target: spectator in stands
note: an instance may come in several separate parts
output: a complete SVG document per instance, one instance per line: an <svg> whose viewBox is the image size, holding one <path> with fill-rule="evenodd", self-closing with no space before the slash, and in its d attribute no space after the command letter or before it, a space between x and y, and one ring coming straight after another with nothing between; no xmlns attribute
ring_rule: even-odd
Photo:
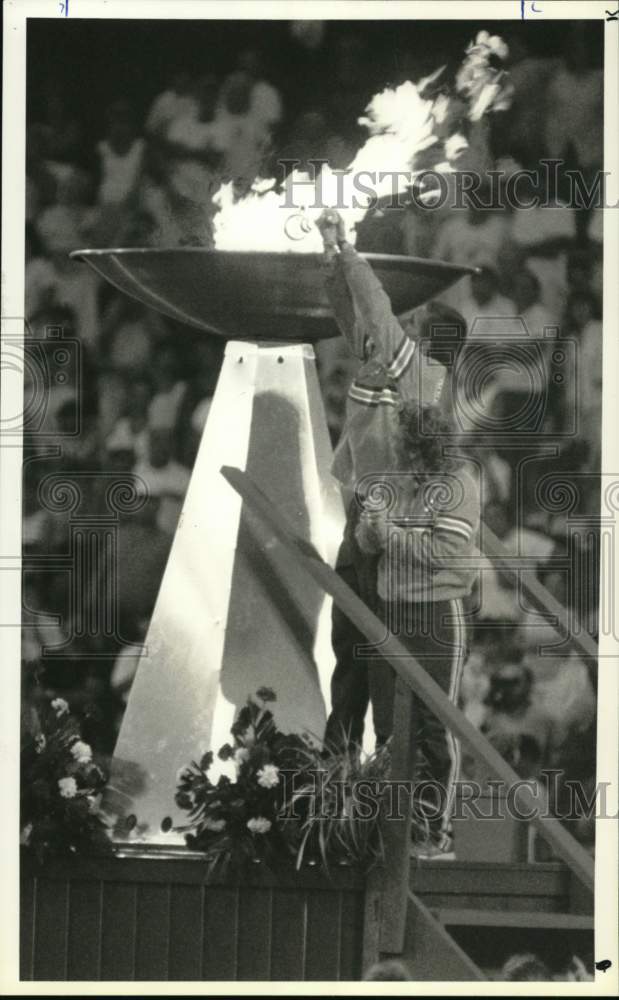
<svg viewBox="0 0 619 1000"><path fill-rule="evenodd" d="M497 977L497 981L520 981L543 982L552 980L552 976L547 966L536 955L528 954L515 954L508 959Z"/></svg>
<svg viewBox="0 0 619 1000"><path fill-rule="evenodd" d="M151 140L145 152L142 176L138 191L138 210L147 219L148 227L144 239L147 246L174 247L189 241L195 235L196 215L192 204L188 215L186 200L172 187L172 179L175 167L175 159L164 142ZM208 237L206 232L202 241L203 245L208 245ZM204 215L204 209L199 214Z"/></svg>
<svg viewBox="0 0 619 1000"><path fill-rule="evenodd" d="M483 319L494 320L498 318L512 319L517 316L516 306L512 300L501 294L500 289L500 278L495 266L490 260L484 260L478 264L480 270L478 274L474 274L468 279L469 293L464 296L460 304L460 311L466 322L468 328L472 333L475 321Z"/></svg>
<svg viewBox="0 0 619 1000"><path fill-rule="evenodd" d="M540 303L555 316L560 316L567 292L567 274L568 254L576 238L576 212L559 200L554 192L545 190L541 183L531 194L531 201L534 196L540 198L540 203L531 207L516 207L510 218L510 237L514 245L515 258L512 266L516 267L519 262L538 278L541 292Z"/></svg>
<svg viewBox="0 0 619 1000"><path fill-rule="evenodd" d="M147 458L136 462L133 471L145 486L150 499L158 501L156 520L157 528L172 539L176 528L190 477L189 471L172 457L173 436L170 428L155 425L150 427Z"/></svg>
<svg viewBox="0 0 619 1000"><path fill-rule="evenodd" d="M241 191L247 188L255 178L266 172L263 168L270 147L271 137L271 130L262 118L254 116L251 106L253 87L252 77L241 71L229 75L222 87L220 104L217 115L218 132L220 147L224 155L224 176L235 182Z"/></svg>
<svg viewBox="0 0 619 1000"><path fill-rule="evenodd" d="M478 645L469 656L464 664L460 693L460 704L465 715L476 728L480 728L483 723L487 713L486 700L490 686L489 673L483 653ZM465 766L462 771L468 773Z"/></svg>
<svg viewBox="0 0 619 1000"><path fill-rule="evenodd" d="M496 272L499 286L501 277L501 271L510 251L509 235L510 231L509 215L503 210L482 210L471 205L467 209L450 213L440 227L436 236L432 254L436 258L448 262L461 264L466 262L485 263ZM460 311L470 302L471 292L469 278L459 282L441 296L442 300Z"/></svg>
<svg viewBox="0 0 619 1000"><path fill-rule="evenodd" d="M286 110L294 109L293 113L303 111L311 105L325 106L321 94L326 82L325 64L327 52L325 43L327 34L325 21L315 21L294 20L288 22L289 37L278 53L279 79L285 80L285 92Z"/></svg>
<svg viewBox="0 0 619 1000"><path fill-rule="evenodd" d="M46 158L46 142L45 133L40 125L28 124L26 131L26 195L25 216L27 222L35 222L40 211L46 206L53 203L56 193L56 179Z"/></svg>
<svg viewBox="0 0 619 1000"><path fill-rule="evenodd" d="M119 207L127 203L136 190L141 172L145 146L144 140L137 134L133 110L126 101L118 101L109 107L106 114L107 124L105 138L98 143L96 149L99 158L100 174L100 182L97 194L97 199L100 205Z"/></svg>
<svg viewBox="0 0 619 1000"><path fill-rule="evenodd" d="M594 722L596 711L595 694L584 662L575 650L566 650L563 657L558 650L555 656L541 656L537 645L528 641L523 662L532 672L535 678L535 702L553 719L553 750L560 755L578 735L585 733ZM523 627L523 635L527 640L527 629Z"/></svg>
<svg viewBox="0 0 619 1000"><path fill-rule="evenodd" d="M283 160L295 160L300 162L293 169L307 172L313 169L311 162L327 159L327 147L328 125L327 119L323 111L318 108L309 108L301 113L292 123L289 130L287 143L278 150L278 159Z"/></svg>
<svg viewBox="0 0 619 1000"><path fill-rule="evenodd" d="M43 246L35 227L32 223L26 223L25 254L26 258L25 273L25 317L27 321L41 312L51 307L54 301L55 293L56 276L53 266L44 253Z"/></svg>
<svg viewBox="0 0 619 1000"><path fill-rule="evenodd" d="M283 117L283 104L281 94L273 85L265 79L263 55L258 49L252 48L242 51L239 55L237 61L237 69L248 76L250 88L249 113L252 119L263 126L269 139L280 124Z"/></svg>
<svg viewBox="0 0 619 1000"><path fill-rule="evenodd" d="M136 462L136 456L134 448L135 443L129 427L121 418L114 427L111 434L105 441L102 459L103 467L111 472L122 473L130 473Z"/></svg>
<svg viewBox="0 0 619 1000"><path fill-rule="evenodd" d="M58 242L48 247L52 254L50 259L54 269L54 301L61 309L69 311L75 319L72 326L74 332L82 343L96 349L100 332L100 323L98 300L99 279L92 271L68 257L69 252L77 248L73 241L69 246L60 241L62 237L58 236ZM45 325L42 316L36 318L39 328Z"/></svg>
<svg viewBox="0 0 619 1000"><path fill-rule="evenodd" d="M544 132L547 105L548 89L553 74L557 68L555 59L535 54L531 47L527 30L514 30L506 36L509 50L509 60L508 69L510 82L513 88L513 95L510 108L496 123L498 135L494 137L501 150L509 153L519 164L528 169L537 169L545 151Z"/></svg>
<svg viewBox="0 0 619 1000"><path fill-rule="evenodd" d="M500 266L501 258L509 239L509 217L504 209L482 209L470 204L466 209L452 212L447 216L439 231L433 251L436 257L447 262L462 264L468 261L482 259L495 262L495 266ZM480 199L485 201L488 195L486 191L479 194Z"/></svg>
<svg viewBox="0 0 619 1000"><path fill-rule="evenodd" d="M176 424L180 408L186 388L186 382L179 377L179 359L172 343L160 345L154 356L152 366L152 375L154 387L154 393L149 408L149 427L154 428L160 428L172 432Z"/></svg>
<svg viewBox="0 0 619 1000"><path fill-rule="evenodd" d="M211 199L221 184L225 147L225 131L216 118L219 85L215 77L210 74L200 78L195 88L196 104L183 115L170 121L162 148L171 165L169 179L165 176L159 190L168 198L167 207L164 201L163 212L168 206L183 234L183 241L209 244L211 220L215 210Z"/></svg>
<svg viewBox="0 0 619 1000"><path fill-rule="evenodd" d="M481 731L521 777L526 779L537 778L544 761L548 760L554 746L553 722L547 711L538 705L532 694L534 681L532 672L521 664L522 650L514 649L510 662L497 666L490 679L490 688L486 698L488 713L481 727Z"/></svg>
<svg viewBox="0 0 619 1000"><path fill-rule="evenodd" d="M573 982L593 982L595 977L587 968L585 964L579 956L573 955L565 971L565 975L560 977Z"/></svg>
<svg viewBox="0 0 619 1000"><path fill-rule="evenodd" d="M82 164L84 157L83 131L79 120L70 113L66 100L56 82L52 81L46 91L43 104L43 114L41 120L37 123L41 129L44 137L47 158L54 164L69 164L73 166Z"/></svg>
<svg viewBox="0 0 619 1000"><path fill-rule="evenodd" d="M350 33L334 38L329 51L329 67L325 76L329 82L328 88L323 88L323 98L327 113L337 132L357 147L362 134L357 122L372 95L374 83L368 71L371 61L368 51L368 43L361 35Z"/></svg>
<svg viewBox="0 0 619 1000"><path fill-rule="evenodd" d="M552 312L541 304L541 287L538 279L527 267L523 267L513 275L511 286L511 293L518 315L524 320L528 334L535 339L543 341L546 335L544 331L557 326L559 322L560 316Z"/></svg>
<svg viewBox="0 0 619 1000"><path fill-rule="evenodd" d="M116 584L116 594L119 611L118 631L123 640L130 643L142 641L153 609L171 543L170 534L161 531L157 524L160 507L159 496L149 496L141 508L129 514L120 514L118 519L116 552L110 551L109 558L116 560L113 567L96 567L94 577L90 584L92 588L92 600L96 602L101 586L101 579L110 578L111 571ZM119 649L116 639L112 648L115 653ZM142 487L142 482L135 482L138 489Z"/></svg>
<svg viewBox="0 0 619 1000"><path fill-rule="evenodd" d="M157 136L165 136L176 121L196 114L199 102L195 94L191 74L183 67L179 67L174 74L169 87L156 97L150 107L145 124L145 133Z"/></svg>
<svg viewBox="0 0 619 1000"><path fill-rule="evenodd" d="M191 345L191 371L188 375L185 391L178 409L174 426L175 444L175 454L179 461L189 468L193 466L202 434L207 420L223 357L223 344L222 339L214 336L210 338L202 333L198 340Z"/></svg>
<svg viewBox="0 0 619 1000"><path fill-rule="evenodd" d="M127 389L127 401L124 415L118 419L107 442L107 452L121 450L131 452L135 461L141 462L147 460L149 452L149 428L148 423L149 407L152 396L152 386L146 375L139 375L129 382Z"/></svg>
<svg viewBox="0 0 619 1000"><path fill-rule="evenodd" d="M364 977L364 981L412 981L412 976L405 964L397 960L387 960L377 963L370 967Z"/></svg>
<svg viewBox="0 0 619 1000"><path fill-rule="evenodd" d="M153 341L153 328L160 328L162 324L159 319L154 319L152 313L148 313L140 303L126 296L115 296L109 304L104 314L102 326L101 348L110 369L120 375L125 375L132 378L145 374L152 363Z"/></svg>
<svg viewBox="0 0 619 1000"><path fill-rule="evenodd" d="M604 83L602 70L592 63L587 34L582 25L572 24L568 31L567 45L562 56L560 64L549 83L546 95L546 112L545 135L546 153L551 158L567 160L568 166L579 168L589 176L601 167L603 158L603 131L599 126L603 116L603 99Z"/></svg>
<svg viewBox="0 0 619 1000"><path fill-rule="evenodd" d="M37 219L37 229L43 243L49 250L67 253L88 243L96 220L96 213L88 207L89 196L92 180L86 173L71 168L56 182L56 197L55 202L42 210Z"/></svg>
<svg viewBox="0 0 619 1000"><path fill-rule="evenodd" d="M578 432L581 443L585 443L585 470L598 471L601 465L602 374L602 324L598 317L598 302L596 296L589 292L581 292L571 296L568 302L566 316L568 330L578 338L577 375L579 382L577 389L578 406Z"/></svg>
<svg viewBox="0 0 619 1000"><path fill-rule="evenodd" d="M87 410L73 399L68 399L56 409L54 420L58 434L62 441L62 454L59 462L67 471L69 475L74 472L87 471L91 472L98 468L99 453L100 449L99 430L96 418L96 411L91 407Z"/></svg>

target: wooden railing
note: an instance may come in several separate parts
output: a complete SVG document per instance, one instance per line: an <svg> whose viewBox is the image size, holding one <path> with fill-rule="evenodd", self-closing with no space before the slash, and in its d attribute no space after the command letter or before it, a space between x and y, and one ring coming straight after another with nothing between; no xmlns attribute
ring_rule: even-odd
<svg viewBox="0 0 619 1000"><path fill-rule="evenodd" d="M280 546L328 594L370 643L380 648L381 655L393 666L397 678L395 713L401 713L401 723L394 726L394 731L405 732L409 730L412 693L418 695L437 717L457 736L490 776L503 782L506 788L519 789L514 800L522 814L530 814L530 821L586 887L592 891L594 882L594 865L592 857L567 831L557 819L544 814L531 786L521 782L519 776L482 734L476 729L416 660L404 644L393 634L385 634L385 625L331 567L326 564L312 545L299 538L247 474L235 468L223 466L220 472L242 498L250 515L258 520L266 533L263 540L265 554ZM381 923L380 952L401 954L405 935L410 860L409 837L410 810L406 810L406 820L386 824L386 870L383 885L383 915ZM537 581L523 581L522 587L536 603L554 614L564 635L571 636L564 610ZM410 780L413 772L408 740L395 741L392 765L392 780ZM514 574L514 559L502 549L499 540L487 533L492 545L489 557L505 572ZM589 636L581 636L570 641L587 656L595 655L595 645Z"/></svg>

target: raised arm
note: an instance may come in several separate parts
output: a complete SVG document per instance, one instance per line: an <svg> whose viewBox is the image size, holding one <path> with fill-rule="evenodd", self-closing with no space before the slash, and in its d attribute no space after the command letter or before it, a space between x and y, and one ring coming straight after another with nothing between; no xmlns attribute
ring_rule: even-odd
<svg viewBox="0 0 619 1000"><path fill-rule="evenodd" d="M408 337L393 314L390 301L368 262L358 254L347 240L343 219L334 209L324 211L317 223L323 237L326 265L329 272L327 288L339 326L356 356L366 359L371 355L384 366L389 379L399 380L409 368L415 351L415 342Z"/></svg>

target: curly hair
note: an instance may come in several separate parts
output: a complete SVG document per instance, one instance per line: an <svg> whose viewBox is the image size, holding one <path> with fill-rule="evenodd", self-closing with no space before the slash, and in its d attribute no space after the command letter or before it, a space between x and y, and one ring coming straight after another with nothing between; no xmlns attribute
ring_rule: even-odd
<svg viewBox="0 0 619 1000"><path fill-rule="evenodd" d="M400 461L408 468L412 468L420 473L438 473L450 471L459 464L456 459L445 454L445 446L454 432L453 426L439 406L407 402L401 405L398 412L399 431L397 444Z"/></svg>

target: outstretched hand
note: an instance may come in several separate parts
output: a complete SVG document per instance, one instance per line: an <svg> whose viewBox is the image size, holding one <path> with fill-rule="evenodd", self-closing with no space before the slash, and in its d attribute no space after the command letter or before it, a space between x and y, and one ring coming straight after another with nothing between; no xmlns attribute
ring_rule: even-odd
<svg viewBox="0 0 619 1000"><path fill-rule="evenodd" d="M336 247L340 243L346 241L346 227L343 218L337 210L332 208L328 208L324 210L316 221L316 225L320 232L322 237L325 249L331 249Z"/></svg>

